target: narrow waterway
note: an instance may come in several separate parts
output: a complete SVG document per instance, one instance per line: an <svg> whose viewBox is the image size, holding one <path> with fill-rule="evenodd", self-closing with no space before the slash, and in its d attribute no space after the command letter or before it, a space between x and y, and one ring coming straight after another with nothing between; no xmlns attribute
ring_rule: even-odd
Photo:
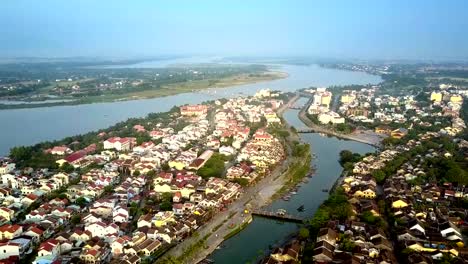
<svg viewBox="0 0 468 264"><path fill-rule="evenodd" d="M311 145L311 152L317 156L311 162L311 166L315 167L316 171L313 177L309 179L309 182L302 184L297 194L292 196L289 201L284 201L280 199L272 203L269 207L270 210L274 211L280 208L286 209L290 214L300 215L306 217L311 217L323 201L328 197L328 193L321 191L324 189L330 189L343 171L338 161L340 151L347 149L362 154L375 151L375 147L357 142L344 140L333 137L323 136L317 133L310 133L308 134L301 134L302 141ZM255 263L259 256L268 251L270 246L278 246L291 234L297 230L298 224L284 222L257 217L255 217L253 222L245 229L237 235L223 243L220 249L215 251L209 258L215 261L215 263L231 264L238 263ZM299 128L304 127L304 124L299 120L298 115L299 110L288 109L284 114L285 120L294 127ZM298 212L297 208L303 204L306 209L302 212ZM306 99L301 99L297 104L301 104Z"/></svg>

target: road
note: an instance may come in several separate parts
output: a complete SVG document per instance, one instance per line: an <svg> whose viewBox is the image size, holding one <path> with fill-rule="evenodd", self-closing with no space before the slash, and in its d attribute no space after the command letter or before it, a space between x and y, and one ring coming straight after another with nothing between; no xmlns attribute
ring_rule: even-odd
<svg viewBox="0 0 468 264"><path fill-rule="evenodd" d="M192 256L184 261L186 263L197 263L203 260L212 252L224 241L224 237L233 230L228 226L237 226L248 220L252 217L251 214L243 214L244 210L248 204L250 209L258 209L271 203L271 197L284 186L287 178L286 172L291 164L294 160L291 155L285 155L288 157L267 176L260 180L255 185L244 188L244 192L241 197L228 206L226 211L217 212L212 219L197 230L198 235L189 237L167 252L165 256L179 257L185 253L188 248L195 244L199 243L199 240L209 235L205 244L209 247L203 250L199 250ZM281 114L300 97L296 94L289 102L278 109L278 115L283 115ZM292 138L297 139L297 135L290 132ZM220 227L216 231L212 232L216 227ZM291 151L288 145L287 153ZM233 217L229 218L230 214Z"/></svg>

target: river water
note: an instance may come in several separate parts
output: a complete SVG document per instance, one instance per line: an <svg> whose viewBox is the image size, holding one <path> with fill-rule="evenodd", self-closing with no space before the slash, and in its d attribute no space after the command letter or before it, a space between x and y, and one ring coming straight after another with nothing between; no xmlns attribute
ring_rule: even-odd
<svg viewBox="0 0 468 264"><path fill-rule="evenodd" d="M328 193L321 191L324 189L330 189L343 171L338 161L340 151L347 149L362 154L375 151L375 147L357 142L344 140L333 137L323 136L317 133L309 133L307 134L300 134L302 141L311 145L311 152L317 156L311 162L311 166L316 167L316 172L309 182L301 186L297 194L292 196L289 201L284 201L280 199L272 203L269 207L270 212L281 208L286 209L289 214L298 215L305 217L311 217L323 201L328 197ZM269 246L280 246L284 239L293 233L298 230L298 225L293 223L285 222L258 217L254 217L254 221L241 232L237 235L228 240L223 242L221 249L215 251L209 258L215 261L215 263L231 264L246 263L253 263L269 249ZM288 109L284 114L284 118L288 123L297 128L306 127L298 117L299 110ZM298 212L297 208L303 204L306 209L302 212ZM307 99L301 99L302 102Z"/></svg>
<svg viewBox="0 0 468 264"><path fill-rule="evenodd" d="M107 103L101 103L71 106L63 106L6 110L0 110L0 156L6 155L11 147L21 145L31 145L43 141L60 139L65 137L101 129L132 117L143 117L149 113L167 111L173 107L185 104L192 104L214 99L244 95L251 95L261 89L268 88L286 91L291 91L312 86L328 86L333 85L377 83L381 81L380 77L364 73L322 68L316 65L304 66L282 65L275 65L274 68L288 73L289 77L284 79L217 89L213 89L158 98ZM126 67L162 67L176 63L183 63L183 60L178 59L174 61L158 61L153 64L148 62L132 65ZM192 60L187 62L201 62L201 60Z"/></svg>

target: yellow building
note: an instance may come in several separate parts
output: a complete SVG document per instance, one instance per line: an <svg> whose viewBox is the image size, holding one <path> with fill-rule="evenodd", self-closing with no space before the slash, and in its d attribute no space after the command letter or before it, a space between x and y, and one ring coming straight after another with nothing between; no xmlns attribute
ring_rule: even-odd
<svg viewBox="0 0 468 264"><path fill-rule="evenodd" d="M393 202L392 203L392 208L403 208L408 206L408 205L405 201L401 200L397 200Z"/></svg>
<svg viewBox="0 0 468 264"><path fill-rule="evenodd" d="M167 225L169 222L173 222L175 221L174 217L174 213L171 211L167 211L165 212L158 212L153 219L153 222L156 227L159 227Z"/></svg>
<svg viewBox="0 0 468 264"><path fill-rule="evenodd" d="M6 207L0 207L0 216L4 218L9 221L11 221L14 216L15 211Z"/></svg>
<svg viewBox="0 0 468 264"><path fill-rule="evenodd" d="M354 197L358 198L362 198L373 199L376 197L376 193L373 190L369 189L362 190L364 191L359 190L354 193Z"/></svg>
<svg viewBox="0 0 468 264"><path fill-rule="evenodd" d="M185 168L185 164L182 162L181 161L173 160L168 163L169 167L174 168L178 170L181 170Z"/></svg>
<svg viewBox="0 0 468 264"><path fill-rule="evenodd" d="M462 103L463 101L463 97L460 95L453 95L450 97L450 101L454 103Z"/></svg>
<svg viewBox="0 0 468 264"><path fill-rule="evenodd" d="M431 101L437 102L441 102L442 100L442 93L438 92L432 92L430 98Z"/></svg>
<svg viewBox="0 0 468 264"><path fill-rule="evenodd" d="M355 99L356 98L352 95L349 94L345 94L341 96L341 103L345 104L346 103L350 103L354 101Z"/></svg>
<svg viewBox="0 0 468 264"><path fill-rule="evenodd" d="M322 93L321 100L321 105L325 105L329 106L331 103L331 93L324 93L323 95Z"/></svg>

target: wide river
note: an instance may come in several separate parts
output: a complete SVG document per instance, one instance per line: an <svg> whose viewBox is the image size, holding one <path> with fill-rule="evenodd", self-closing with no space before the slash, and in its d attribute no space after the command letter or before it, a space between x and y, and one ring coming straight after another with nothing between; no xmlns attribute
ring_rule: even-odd
<svg viewBox="0 0 468 264"><path fill-rule="evenodd" d="M267 88L285 91L291 91L312 86L322 86L377 83L381 81L380 77L364 73L322 68L315 65L308 66L276 65L277 69L288 73L289 77L284 79L244 85L201 91L151 99L80 105L7 110L0 110L0 156L6 155L11 147L21 145L31 145L43 141L60 139L65 137L84 133L103 128L132 117L142 117L152 112L162 112L167 111L173 107L185 104L194 104L209 100L240 95L251 95L261 89ZM128 67L143 67L147 68L154 67L163 67L173 63L171 62L158 62L154 64L145 62L140 64L128 65ZM179 59L172 62L179 63L185 62Z"/></svg>
<svg viewBox="0 0 468 264"><path fill-rule="evenodd" d="M311 162L311 166L316 168L314 176L310 178L309 182L301 186L296 194L287 202L280 199L272 203L269 207L270 212L281 208L286 209L288 213L305 217L311 217L322 203L328 197L328 193L321 191L324 189L330 189L341 174L342 168L338 162L339 152L346 149L362 154L375 151L374 147L358 142L342 140L335 137L323 136L317 133L300 134L303 142L310 144L311 150L316 156ZM298 230L298 225L293 223L285 222L258 217L254 217L254 221L238 234L222 243L221 249L217 250L209 257L216 263L230 264L249 263L257 263L259 257L264 255L268 251L270 246L276 247L281 245L286 238ZM288 123L299 129L305 126L298 117L298 110L290 110L285 111L284 118ZM297 208L303 204L306 209L302 212L298 212Z"/></svg>

